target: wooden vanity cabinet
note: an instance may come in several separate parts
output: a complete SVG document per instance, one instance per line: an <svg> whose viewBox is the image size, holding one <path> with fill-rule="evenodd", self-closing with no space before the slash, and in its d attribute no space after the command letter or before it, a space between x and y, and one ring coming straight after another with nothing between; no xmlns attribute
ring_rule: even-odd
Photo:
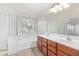
<svg viewBox="0 0 79 59"><path fill-rule="evenodd" d="M42 37L38 36L37 45L38 48L41 52L42 48Z"/></svg>
<svg viewBox="0 0 79 59"><path fill-rule="evenodd" d="M41 51L46 57L47 55L47 47L43 46L42 47L42 51Z"/></svg>
<svg viewBox="0 0 79 59"><path fill-rule="evenodd" d="M47 55L47 45L48 39L44 38L42 38L42 52L46 57Z"/></svg>
<svg viewBox="0 0 79 59"><path fill-rule="evenodd" d="M48 39L44 38L42 38L42 42L46 43L47 44Z"/></svg>
<svg viewBox="0 0 79 59"><path fill-rule="evenodd" d="M45 55L47 56L47 39L46 39L42 37L38 36L37 45L37 46L40 51L41 52Z"/></svg>
<svg viewBox="0 0 79 59"><path fill-rule="evenodd" d="M47 55L50 56L56 56L56 42L54 42L45 38L38 36L38 40L37 45L41 53L43 53L46 57Z"/></svg>
<svg viewBox="0 0 79 59"><path fill-rule="evenodd" d="M55 42L45 38L38 36L37 45L41 53L42 53L47 56L79 56L79 51L77 50L66 46Z"/></svg>
<svg viewBox="0 0 79 59"><path fill-rule="evenodd" d="M57 50L57 56L70 56L66 54L59 50Z"/></svg>
<svg viewBox="0 0 79 59"><path fill-rule="evenodd" d="M48 41L48 45L49 45L56 48L56 42L49 40Z"/></svg>
<svg viewBox="0 0 79 59"><path fill-rule="evenodd" d="M56 56L56 54L52 53L49 49L48 51L48 56Z"/></svg>
<svg viewBox="0 0 79 59"><path fill-rule="evenodd" d="M47 45L48 39L44 38L42 38L42 46L45 46L47 49Z"/></svg>
<svg viewBox="0 0 79 59"><path fill-rule="evenodd" d="M64 55L69 56L79 56L79 51L69 47L65 46L61 44L58 44L57 47L57 55L60 56L61 55L62 56Z"/></svg>
<svg viewBox="0 0 79 59"><path fill-rule="evenodd" d="M54 42L50 40L48 40L48 56L56 56L56 42Z"/></svg>

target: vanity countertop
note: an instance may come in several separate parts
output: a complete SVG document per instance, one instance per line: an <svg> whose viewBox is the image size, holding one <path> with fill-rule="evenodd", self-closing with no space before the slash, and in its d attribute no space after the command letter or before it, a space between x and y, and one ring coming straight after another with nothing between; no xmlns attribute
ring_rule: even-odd
<svg viewBox="0 0 79 59"><path fill-rule="evenodd" d="M74 49L79 50L79 40L74 39L74 40L71 41L67 40L67 36L66 35L56 34L55 33L53 34L48 35L44 34L41 34L37 35L45 38L46 38L46 39L54 41L60 44L62 44L66 46L70 47Z"/></svg>

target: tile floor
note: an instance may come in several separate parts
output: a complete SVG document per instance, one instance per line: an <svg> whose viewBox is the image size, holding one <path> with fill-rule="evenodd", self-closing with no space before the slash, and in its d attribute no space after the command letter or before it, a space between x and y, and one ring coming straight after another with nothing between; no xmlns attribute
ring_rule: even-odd
<svg viewBox="0 0 79 59"><path fill-rule="evenodd" d="M43 55L39 50L38 48L29 48L31 49L27 49L19 52L13 55L14 56L43 56Z"/></svg>

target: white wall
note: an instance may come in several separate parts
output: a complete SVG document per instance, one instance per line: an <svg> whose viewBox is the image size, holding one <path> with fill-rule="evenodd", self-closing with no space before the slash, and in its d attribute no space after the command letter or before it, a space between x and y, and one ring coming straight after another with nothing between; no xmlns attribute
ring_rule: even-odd
<svg viewBox="0 0 79 59"><path fill-rule="evenodd" d="M8 5L8 4L0 4L0 47L2 49L3 48L3 49L8 49L8 55L13 54L15 53L18 52L18 47L19 45L18 45L18 36L17 36L17 23L16 23L17 22L17 10L15 10L12 8L13 6L12 5ZM11 7L12 6L12 7Z"/></svg>
<svg viewBox="0 0 79 59"><path fill-rule="evenodd" d="M76 30L75 28L77 34L79 35L79 24L77 24L76 26Z"/></svg>
<svg viewBox="0 0 79 59"><path fill-rule="evenodd" d="M15 14L8 14L9 24L8 34L11 35L9 34L14 34L14 35L18 34L17 31L17 15Z"/></svg>
<svg viewBox="0 0 79 59"><path fill-rule="evenodd" d="M1 15L0 13L0 50L5 49L9 48L8 47L8 40L7 42L8 38L8 18L7 14L2 13Z"/></svg>
<svg viewBox="0 0 79 59"><path fill-rule="evenodd" d="M18 36L16 35L8 35L8 55L11 55L16 53L19 51L18 47L19 49L18 45L19 46L18 40Z"/></svg>
<svg viewBox="0 0 79 59"><path fill-rule="evenodd" d="M37 25L38 33L42 33L47 32L47 26L48 28L47 23L47 22L45 18L42 18L38 19L38 25L37 23L38 27Z"/></svg>
<svg viewBox="0 0 79 59"><path fill-rule="evenodd" d="M17 29L18 31L17 27L18 23L17 25L17 15L15 14L8 14L9 23L8 28L8 55L10 55L18 52L19 48L19 43Z"/></svg>

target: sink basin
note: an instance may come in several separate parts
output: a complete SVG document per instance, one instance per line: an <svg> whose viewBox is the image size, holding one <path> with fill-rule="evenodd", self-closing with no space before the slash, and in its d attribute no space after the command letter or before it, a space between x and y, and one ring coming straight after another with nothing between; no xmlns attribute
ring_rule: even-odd
<svg viewBox="0 0 79 59"><path fill-rule="evenodd" d="M47 37L51 35L47 33L42 34L46 36L47 36Z"/></svg>
<svg viewBox="0 0 79 59"><path fill-rule="evenodd" d="M79 45L79 40L72 40L72 43Z"/></svg>
<svg viewBox="0 0 79 59"><path fill-rule="evenodd" d="M75 44L77 41L77 40L73 41L73 39L76 39L72 36L70 36L64 35L56 34L44 33L44 37L45 36L51 39L57 39L58 41L58 39L62 41L74 42ZM79 41L78 41L78 42L79 42Z"/></svg>

